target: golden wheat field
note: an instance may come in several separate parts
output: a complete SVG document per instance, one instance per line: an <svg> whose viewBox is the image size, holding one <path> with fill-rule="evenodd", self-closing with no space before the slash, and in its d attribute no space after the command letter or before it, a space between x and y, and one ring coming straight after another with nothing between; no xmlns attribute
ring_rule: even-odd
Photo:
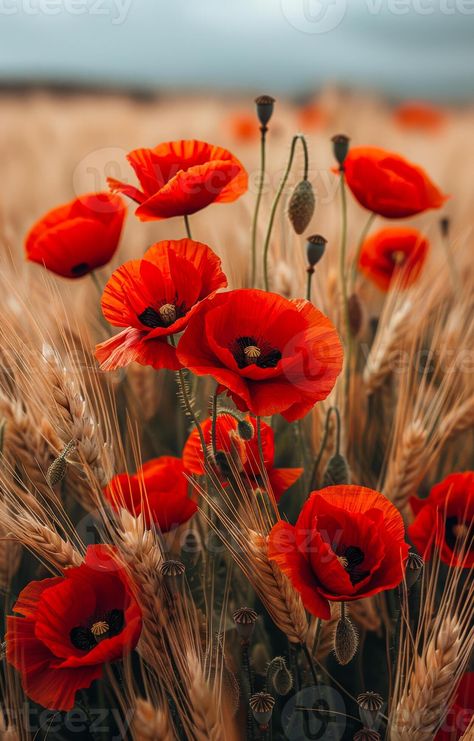
<svg viewBox="0 0 474 741"><path fill-rule="evenodd" d="M273 740L473 741L474 391L473 146L474 108L405 109L374 96L329 88L302 105L283 99L209 96L139 97L110 94L3 93L0 97L0 275L2 306L0 329L0 574L3 611L1 739ZM56 208L79 199L74 211Z"/></svg>

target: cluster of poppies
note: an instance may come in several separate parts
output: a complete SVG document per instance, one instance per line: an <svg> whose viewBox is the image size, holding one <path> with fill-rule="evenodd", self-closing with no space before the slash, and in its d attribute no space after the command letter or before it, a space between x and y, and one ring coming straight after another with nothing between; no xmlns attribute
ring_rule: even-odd
<svg viewBox="0 0 474 741"><path fill-rule="evenodd" d="M254 289L228 290L220 259L208 245L189 238L157 242L139 259L127 261L111 274L102 295L102 311L107 321L121 331L96 347L96 358L106 372L125 367L132 362L213 377L218 393L229 395L236 407L200 424L205 445L221 453L253 492L270 487L277 501L302 473L301 468L275 468L274 430L259 418L279 414L289 421L299 420L332 391L342 367L343 350L335 327L310 301L286 299L274 293ZM67 569L63 576L32 583L23 590L14 608L17 616L7 618L7 659L21 671L26 694L46 707L67 710L73 706L76 691L101 676L103 663L115 660L136 646L141 630L141 613L128 577L115 550L109 546L91 546L81 567ZM128 157L141 187L110 180L111 193L89 194L50 212L30 231L25 244L28 258L67 278L78 278L108 263L117 249L126 210L118 192L137 202L136 215L143 221L190 215L213 203L233 201L247 190L247 175L241 163L227 150L194 140L172 142L132 152ZM380 493L363 487L342 485L311 492L294 526L280 520L268 535L269 556L288 575L308 611L325 620L330 616L330 602L360 599L397 586L402 581L408 552L403 521L397 509ZM196 495L190 492L188 479L205 473L205 454L197 428L188 436L181 458L166 456L149 461L134 474L118 474L103 491L112 512L124 509L165 533L187 522L197 511ZM446 199L422 170L396 155L370 147L350 150L343 167L344 179L361 206L385 218L404 218L441 205ZM474 502L474 473L455 474L433 489L428 500L412 502L416 517L409 530L412 541L427 558L436 545L443 559L455 566L472 566L471 530ZM427 240L414 228L383 229L363 243L358 267L385 291L396 273L402 285L409 285L419 274L428 249ZM212 455L210 463L224 488L230 481Z"/></svg>

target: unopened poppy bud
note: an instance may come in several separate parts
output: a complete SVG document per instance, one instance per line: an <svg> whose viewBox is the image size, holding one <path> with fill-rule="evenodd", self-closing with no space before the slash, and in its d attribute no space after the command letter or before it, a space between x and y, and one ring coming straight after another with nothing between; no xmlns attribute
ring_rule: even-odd
<svg viewBox="0 0 474 741"><path fill-rule="evenodd" d="M294 229L297 234L302 234L308 226L314 213L315 207L315 197L313 188L309 180L302 180L295 188L290 199L288 207L288 216Z"/></svg>
<svg viewBox="0 0 474 741"><path fill-rule="evenodd" d="M424 561L422 557L417 554L413 551L410 551L407 558L405 575L407 588L409 589L416 583L420 576L424 565Z"/></svg>
<svg viewBox="0 0 474 741"><path fill-rule="evenodd" d="M266 728L270 721L275 703L275 698L270 694L266 692L259 692L252 695L249 700L249 704L254 718L257 724L261 727Z"/></svg>
<svg viewBox="0 0 474 741"><path fill-rule="evenodd" d="M450 220L448 217L444 217L440 219L440 227L441 233L444 238L446 238L449 236L450 224Z"/></svg>
<svg viewBox="0 0 474 741"><path fill-rule="evenodd" d="M232 477L233 473L229 458L229 457L225 451L218 450L215 454L214 459L215 463L221 474L224 478L228 478Z"/></svg>
<svg viewBox="0 0 474 741"><path fill-rule="evenodd" d="M248 644L252 636L258 615L256 611L248 607L244 607L236 610L233 614L233 618L237 631L242 642Z"/></svg>
<svg viewBox="0 0 474 741"><path fill-rule="evenodd" d="M381 737L379 733L372 729L367 728L363 728L354 735L353 741L380 741Z"/></svg>
<svg viewBox="0 0 474 741"><path fill-rule="evenodd" d="M275 100L274 98L268 95L260 95L255 100L257 115L260 123L263 130L266 130L273 113Z"/></svg>
<svg viewBox="0 0 474 741"><path fill-rule="evenodd" d="M337 624L334 639L334 649L336 658L339 664L346 665L351 661L357 651L358 643L358 636L354 626L351 620L342 615Z"/></svg>
<svg viewBox="0 0 474 741"><path fill-rule="evenodd" d="M357 294L353 293L348 300L348 311L349 325L352 336L356 338L359 333L362 325L362 309L361 305L360 300Z"/></svg>
<svg viewBox="0 0 474 741"><path fill-rule="evenodd" d="M333 152L336 159L342 171L344 163L348 153L350 140L346 135L340 134L332 137L333 148Z"/></svg>
<svg viewBox="0 0 474 741"><path fill-rule="evenodd" d="M243 419L238 421L237 430L238 434L243 440L248 441L252 439L254 435L254 429L251 423L247 420Z"/></svg>
<svg viewBox="0 0 474 741"><path fill-rule="evenodd" d="M66 475L68 463L67 458L68 454L74 449L76 445L75 441L70 441L58 457L53 462L49 467L47 471L46 478L50 486L53 487L62 481Z"/></svg>
<svg viewBox="0 0 474 741"><path fill-rule="evenodd" d="M308 263L313 268L320 260L324 254L327 242L327 241L323 236L316 234L308 237L306 247Z"/></svg>
<svg viewBox="0 0 474 741"><path fill-rule="evenodd" d="M267 686L271 685L277 694L281 696L287 695L293 687L293 677L287 666L284 657L275 657L270 663L267 670Z"/></svg>
<svg viewBox="0 0 474 741"><path fill-rule="evenodd" d="M162 563L160 567L160 573L166 582L166 586L172 594L178 593L182 585L183 576L185 572L185 566L182 562L174 560L167 560Z"/></svg>
<svg viewBox="0 0 474 741"><path fill-rule="evenodd" d="M367 691L360 694L357 698L357 702L359 706L359 713L361 721L366 728L372 728L376 723L383 705L383 697L379 694L371 691Z"/></svg>
<svg viewBox="0 0 474 741"><path fill-rule="evenodd" d="M350 484L350 474L348 464L346 459L341 453L336 453L330 458L323 476L323 487L329 486Z"/></svg>

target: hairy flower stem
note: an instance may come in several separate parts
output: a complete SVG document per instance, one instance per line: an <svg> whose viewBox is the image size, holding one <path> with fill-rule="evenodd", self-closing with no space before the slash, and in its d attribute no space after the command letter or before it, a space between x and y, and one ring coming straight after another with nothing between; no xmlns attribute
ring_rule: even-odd
<svg viewBox="0 0 474 741"><path fill-rule="evenodd" d="M185 228L187 236L190 239L192 239L192 235L191 231L189 218L187 214L185 214L184 217Z"/></svg>
<svg viewBox="0 0 474 741"><path fill-rule="evenodd" d="M346 351L344 367L344 412L347 412L349 392L350 374L351 360L353 345L350 326L346 262L347 256L347 206L346 187L344 170L341 166L340 173L341 205L342 209L342 221L341 240L339 256L339 270L343 309L343 317Z"/></svg>
<svg viewBox="0 0 474 741"><path fill-rule="evenodd" d="M262 443L261 428L261 417L257 415L256 419L257 423L257 440L259 456L259 463L261 474L265 471L264 459Z"/></svg>
<svg viewBox="0 0 474 741"><path fill-rule="evenodd" d="M217 450L216 438L217 426L217 404L218 394L217 387L212 398L212 407L211 418L212 422L211 433L211 444L212 454L215 461Z"/></svg>
<svg viewBox="0 0 474 741"><path fill-rule="evenodd" d="M311 673L315 686L317 686L319 682L313 660L310 652L306 644L302 643L301 645L309 666Z"/></svg>
<svg viewBox="0 0 474 741"><path fill-rule="evenodd" d="M256 280L257 260L257 235L258 219L262 196L265 176L266 148L266 134L268 130L266 126L261 126L261 133L260 156L260 168L257 195L252 225L251 252L251 280L250 287L255 287Z"/></svg>
<svg viewBox="0 0 474 741"><path fill-rule="evenodd" d="M306 140L302 134L298 134L293 137L287 166L274 199L271 210L269 222L265 239L263 251L263 262L264 284L265 290L269 291L268 266L268 255L271 236L272 231L277 209L291 169L297 144L300 140L303 149L304 157L304 168L303 179L308 180L308 168L309 158Z"/></svg>
<svg viewBox="0 0 474 741"><path fill-rule="evenodd" d="M326 416L324 432L323 438L316 458L314 464L309 483L310 490L315 483L315 480L320 463L326 447L329 433L329 423L332 412L336 415L337 424L336 439L336 452L338 455L340 451L341 431L341 422L339 410L335 406L331 406L328 410Z"/></svg>
<svg viewBox="0 0 474 741"><path fill-rule="evenodd" d="M352 292L355 283L362 247L364 243L374 221L376 217L375 213L371 212L368 219L363 228L358 242L356 253L354 259L352 263L350 285L350 291Z"/></svg>
<svg viewBox="0 0 474 741"><path fill-rule="evenodd" d="M189 397L187 387L182 368L179 368L177 372L178 383L181 395L185 408L187 414L192 420L195 425L199 435L204 458L204 459L207 464L207 449L202 428L196 415L191 401ZM169 340L173 347L177 347L173 336L169 336Z"/></svg>
<svg viewBox="0 0 474 741"><path fill-rule="evenodd" d="M241 642L241 651L242 667L246 676L247 690L247 737L248 741L253 741L255 737L254 728L254 723L251 709L248 701L253 693L253 679L249 654L249 646L248 642Z"/></svg>

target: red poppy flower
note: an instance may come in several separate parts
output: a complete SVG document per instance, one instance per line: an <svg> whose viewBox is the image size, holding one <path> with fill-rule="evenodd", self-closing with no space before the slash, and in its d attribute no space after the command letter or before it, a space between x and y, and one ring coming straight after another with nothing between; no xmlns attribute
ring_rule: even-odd
<svg viewBox="0 0 474 741"><path fill-rule="evenodd" d="M395 118L398 124L404 128L411 129L416 129L426 131L437 131L441 127L445 120L445 114L439 109L433 106L423 102L409 102L398 107L395 112Z"/></svg>
<svg viewBox="0 0 474 741"><path fill-rule="evenodd" d="M196 140L181 140L161 144L153 149L138 149L129 153L127 157L139 180L142 190L112 178L108 179L109 186L113 192L123 193L139 204L135 214L143 221L152 220L160 220L172 217L192 214L213 203L225 203L237 200L248 188L248 176L241 163L226 149Z"/></svg>
<svg viewBox="0 0 474 741"><path fill-rule="evenodd" d="M435 546L438 550L441 560L451 566L468 567L474 566L474 471L448 475L443 481L432 488L427 499L411 498L411 505L416 517L409 529L409 535L417 549L426 558L430 557Z"/></svg>
<svg viewBox="0 0 474 741"><path fill-rule="evenodd" d="M111 370L128 365L133 361L158 368L179 369L175 348L169 344L168 337L182 331L200 301L228 283L221 269L221 261L207 245L187 239L176 241L162 241L149 248L142 259L127 262L114 272L106 285L102 299L102 308L104 316L112 325L126 327L124 331L97 346L96 356L104 370Z"/></svg>
<svg viewBox="0 0 474 741"><path fill-rule="evenodd" d="M104 489L105 497L115 510L125 509L135 516L142 514L147 525L153 523L159 527L162 532L168 532L190 519L197 512L197 506L195 501L188 496L188 485L182 460L171 456L164 456L148 461L135 475L121 474L114 477Z"/></svg>
<svg viewBox="0 0 474 741"><path fill-rule="evenodd" d="M280 413L289 421L301 418L319 401L327 397L334 385L342 366L343 350L337 333L331 322L309 302L304 300L289 300L273 293L252 289L241 289L219 294L203 303L199 311L194 314L179 344L178 357L182 364L198 375L212 375L230 394L240 410L248 410L257 415L264 416Z"/></svg>
<svg viewBox="0 0 474 741"><path fill-rule="evenodd" d="M229 128L234 138L239 141L246 142L252 142L259 138L259 125L255 115L245 112L234 112L229 118L227 122L226 128Z"/></svg>
<svg viewBox="0 0 474 741"><path fill-rule="evenodd" d="M115 661L131 651L137 644L142 627L141 610L132 595L126 573L114 557L114 551L108 546L97 545L88 547L85 561L81 566L67 569L63 576L32 582L22 591L13 609L19 616L7 616L7 660L21 673L23 688L28 697L46 708L69 711L74 705L76 691L90 686L92 681L101 677L104 663Z"/></svg>
<svg viewBox="0 0 474 741"><path fill-rule="evenodd" d="M415 165L398 155L375 147L351 148L344 163L346 181L354 196L364 208L387 218L403 218L418 214L426 210L440 208L447 198L429 178L422 168Z"/></svg>
<svg viewBox="0 0 474 741"><path fill-rule="evenodd" d="M127 208L121 198L107 193L98 193L85 195L50 211L34 225L27 236L25 247L27 259L40 264L60 276L71 278L78 278L108 263L117 249Z"/></svg>
<svg viewBox="0 0 474 741"><path fill-rule="evenodd" d="M294 527L282 521L273 527L269 537L269 555L289 577L295 588L300 592L306 609L313 614L326 620L330 617L329 601L344 601L360 599L397 586L403 579L404 565L408 552L408 546L404 540L404 526L402 517L394 505L380 493L364 487L345 485L328 487L312 493L302 509Z"/></svg>
<svg viewBox="0 0 474 741"><path fill-rule="evenodd" d="M359 269L383 291L387 291L393 278L398 275L400 285L405 288L414 283L419 276L425 262L429 249L429 242L416 228L393 227L383 229L375 233L366 240L362 247L359 260Z"/></svg>
<svg viewBox="0 0 474 741"><path fill-rule="evenodd" d="M455 695L454 701L443 723L441 728L436 735L434 741L459 741L467 729L474 713L474 672L468 672L462 677Z"/></svg>
<svg viewBox="0 0 474 741"><path fill-rule="evenodd" d="M238 422L232 415L218 415L216 426L216 450L227 452L232 459L238 461L237 468L254 489L265 486L265 481L260 471L260 462L256 430L256 420L246 417L247 422L252 425L254 432L253 437L249 440L242 439L237 432ZM268 480L277 502L287 489L292 486L302 473L303 468L274 468L274 434L272 428L262 421L261 426L261 438L264 463ZM183 450L183 461L185 468L191 472L199 475L204 473L204 460L198 432L195 428L188 438ZM211 419L206 419L201 426L207 445L211 445L211 431L212 423Z"/></svg>

